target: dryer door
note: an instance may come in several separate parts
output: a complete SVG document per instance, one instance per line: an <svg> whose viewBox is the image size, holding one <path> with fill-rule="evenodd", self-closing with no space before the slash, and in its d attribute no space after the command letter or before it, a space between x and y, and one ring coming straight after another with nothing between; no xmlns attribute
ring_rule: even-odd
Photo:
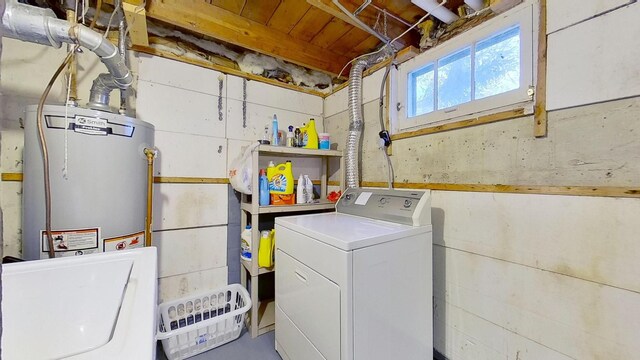
<svg viewBox="0 0 640 360"><path fill-rule="evenodd" d="M303 334L327 360L340 360L340 288L334 283L279 249L277 253L276 288L276 303L279 307Z"/></svg>

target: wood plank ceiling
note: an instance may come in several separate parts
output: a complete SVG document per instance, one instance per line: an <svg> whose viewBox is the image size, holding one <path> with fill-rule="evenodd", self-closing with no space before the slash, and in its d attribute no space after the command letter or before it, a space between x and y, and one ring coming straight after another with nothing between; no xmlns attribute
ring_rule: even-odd
<svg viewBox="0 0 640 360"><path fill-rule="evenodd" d="M382 43L376 37L359 28L329 0L147 0L147 17L202 35L313 69L336 75L351 58L377 49ZM426 13L408 0L372 0L357 17L381 33L386 33L389 38L394 38L408 28L407 23L413 23ZM419 32L412 30L395 44L398 49L409 45L418 46ZM363 0L340 0L342 4L353 13L362 4ZM446 6L455 10L464 0L449 0Z"/></svg>

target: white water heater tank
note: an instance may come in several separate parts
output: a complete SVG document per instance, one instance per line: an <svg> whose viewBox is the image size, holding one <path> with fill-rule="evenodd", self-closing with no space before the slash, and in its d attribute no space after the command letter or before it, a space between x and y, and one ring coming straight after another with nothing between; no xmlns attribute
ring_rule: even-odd
<svg viewBox="0 0 640 360"><path fill-rule="evenodd" d="M143 149L154 146L154 125L123 115L75 107L68 107L65 121L65 106L45 105L43 111L45 122L43 127L49 152L51 195L51 223L56 257L78 255L113 250L119 250L144 246L144 234L146 213L147 161ZM37 129L37 106L28 106L26 113L25 128L23 199L23 257L28 260L48 258L48 245L45 234L45 205L43 159Z"/></svg>

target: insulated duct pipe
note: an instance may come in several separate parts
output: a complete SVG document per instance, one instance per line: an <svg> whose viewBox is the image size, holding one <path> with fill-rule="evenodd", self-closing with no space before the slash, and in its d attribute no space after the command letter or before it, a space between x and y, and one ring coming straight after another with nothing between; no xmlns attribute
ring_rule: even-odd
<svg viewBox="0 0 640 360"><path fill-rule="evenodd" d="M124 14L124 10L122 7L122 0L117 0L116 4L122 12L119 22L119 26L118 47L120 55L125 65L127 65L127 55L126 24L126 20ZM120 113L124 115L128 107L127 100L127 96L128 92L127 89L120 89Z"/></svg>
<svg viewBox="0 0 640 360"><path fill-rule="evenodd" d="M24 41L33 42L58 48L64 43L78 44L94 52L108 69L109 74L103 74L94 81L91 91L89 107L102 110L109 110L109 92L115 88L126 89L131 86L133 79L131 72L126 66L119 53L117 47L112 44L100 34L80 24L72 25L68 22L57 18L51 9L45 9L19 3L15 0L0 0L6 7L2 17L2 23L1 30L4 36Z"/></svg>
<svg viewBox="0 0 640 360"><path fill-rule="evenodd" d="M357 60L353 65L350 71L348 91L348 107L350 123L347 139L345 159L346 177L346 183L348 188L355 188L359 187L359 162L360 142L363 125L362 105L362 82L364 69L369 66L385 60L389 55L389 47L379 53Z"/></svg>

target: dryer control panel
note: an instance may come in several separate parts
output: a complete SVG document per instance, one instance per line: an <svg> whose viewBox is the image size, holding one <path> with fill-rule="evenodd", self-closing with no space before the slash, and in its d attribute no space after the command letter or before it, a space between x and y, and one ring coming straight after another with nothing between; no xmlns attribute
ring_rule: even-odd
<svg viewBox="0 0 640 360"><path fill-rule="evenodd" d="M342 213L397 223L415 226L431 225L431 202L430 191L411 191L379 189L348 188L343 194L336 206L336 211Z"/></svg>

